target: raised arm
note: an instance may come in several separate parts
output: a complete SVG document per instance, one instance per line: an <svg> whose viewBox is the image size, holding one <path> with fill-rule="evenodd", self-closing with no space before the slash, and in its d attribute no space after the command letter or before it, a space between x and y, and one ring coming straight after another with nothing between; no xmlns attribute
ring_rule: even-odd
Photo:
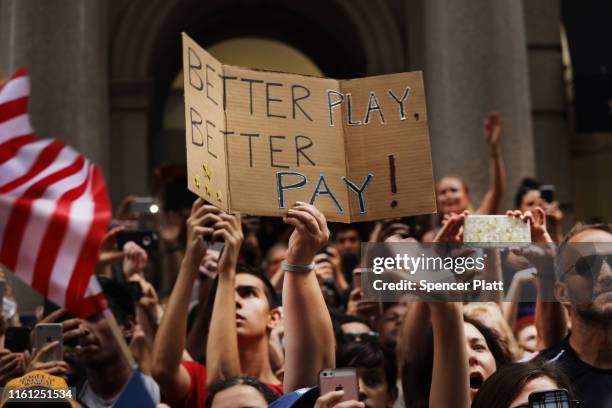
<svg viewBox="0 0 612 408"><path fill-rule="evenodd" d="M505 189L505 171L501 151L500 141L503 128L503 122L498 112L490 112L485 120L483 128L483 133L489 147L489 188L484 197L481 204L476 213L479 214L497 214Z"/></svg>
<svg viewBox="0 0 612 408"><path fill-rule="evenodd" d="M283 302L286 352L284 382L285 392L317 384L319 371L324 368L335 367L335 348L333 331L330 317L314 271L302 272L292 272L285 269L283 289ZM288 210L284 222L293 226L294 230L290 238L286 261L288 265L302 266L311 264L317 251L329 239L329 232L324 215L312 205L298 202L292 209Z"/></svg>
<svg viewBox="0 0 612 408"><path fill-rule="evenodd" d="M462 304L458 302L429 302L434 341L434 352L432 378L429 400L429 408L445 408L449 407L466 408L470 407L468 358L466 349L462 309Z"/></svg>
<svg viewBox="0 0 612 408"><path fill-rule="evenodd" d="M218 380L241 375L241 370L237 336L236 321L235 277L240 248L243 241L242 227L239 215L235 216L221 212L215 216L219 220L212 226L215 230L212 236L214 240L224 239L225 245L220 257L218 268L218 282L209 330L206 353L207 377L207 385Z"/></svg>
<svg viewBox="0 0 612 408"><path fill-rule="evenodd" d="M191 385L191 379L186 369L180 364L185 346L185 337L189 302L193 285L198 273L198 267L206 251L204 236L212 235L213 229L204 226L210 223L213 214L209 213L202 199L197 199L193 205L191 215L187 221L187 244L185 256L182 262L176 282L172 292L165 312L163 316L154 341L152 370L153 375L166 399L171 402L182 401L186 396Z"/></svg>
<svg viewBox="0 0 612 408"><path fill-rule="evenodd" d="M533 245L527 248L514 252L525 257L537 268L536 281L537 294L535 320L539 339L538 349L545 349L557 343L563 339L567 331L567 315L561 304L555 300L554 289L555 276L554 271L554 243L546 228L545 211L538 207L533 212L527 211L523 214L519 211L509 211L508 214L530 222Z"/></svg>

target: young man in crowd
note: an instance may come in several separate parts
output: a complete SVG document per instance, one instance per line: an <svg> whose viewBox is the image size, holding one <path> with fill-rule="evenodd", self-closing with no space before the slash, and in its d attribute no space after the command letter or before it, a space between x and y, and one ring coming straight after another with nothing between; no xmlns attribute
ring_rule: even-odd
<svg viewBox="0 0 612 408"><path fill-rule="evenodd" d="M555 293L561 304L568 309L571 323L571 333L560 343L542 352L540 357L558 363L570 379L578 398L589 408L602 408L612 406L612 225L586 225L573 230L560 248L557 261L557 280Z"/></svg>
<svg viewBox="0 0 612 408"><path fill-rule="evenodd" d="M389 408L393 407L398 395L397 385L396 387L397 370L395 354L391 350L387 349L377 340L367 340L360 342L350 342L342 346L337 353L337 361L338 367L355 367L357 372L359 395L359 399L369 408Z"/></svg>
<svg viewBox="0 0 612 408"><path fill-rule="evenodd" d="M108 320L102 313L97 313L86 319L74 318L68 319L63 322L63 338L65 358L71 364L73 374L83 368L85 382L77 386L79 392L76 399L91 408L104 408L113 406L131 377L133 370L129 363L123 356L120 346L116 340ZM128 285L106 278L98 278L109 306L127 343L131 340L136 325L135 320L135 308ZM160 403L160 391L158 386L151 376L139 373L147 391L155 403ZM67 312L61 309L52 313L44 319L42 323L51 323L61 318ZM61 369L61 362L49 362L38 365L32 365L31 369L39 369L51 366ZM66 375L61 372L49 372L55 375Z"/></svg>
<svg viewBox="0 0 612 408"><path fill-rule="evenodd" d="M153 371L167 401L178 406L203 406L206 395L206 386L216 380L243 375L256 377L277 393L315 384L320 369L334 365L333 334L329 317L313 270L312 261L316 252L327 240L329 235L324 217L314 206L299 203L287 212L284 222L296 227L290 239L285 265L284 291L285 297L285 337L286 351L284 385L279 384L270 367L269 358L269 333L280 318L280 313L269 300L274 292L265 276L237 270L237 262L243 237L239 216L229 215L212 206L207 205L199 198L194 204L188 223L188 239L186 252L179 275L155 340ZM223 240L225 245L219 261L219 275L208 339L206 367L194 363L180 362L185 343L186 319L190 293L200 262L206 251L205 240Z"/></svg>
<svg viewBox="0 0 612 408"><path fill-rule="evenodd" d="M361 240L359 232L355 224L334 224L334 244L340 256L344 260L350 260L357 266L359 265L361 258Z"/></svg>

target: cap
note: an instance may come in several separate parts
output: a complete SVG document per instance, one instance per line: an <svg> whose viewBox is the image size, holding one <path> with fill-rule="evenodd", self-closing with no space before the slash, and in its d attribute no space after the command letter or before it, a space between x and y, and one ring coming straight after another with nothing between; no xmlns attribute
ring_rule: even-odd
<svg viewBox="0 0 612 408"><path fill-rule="evenodd" d="M299 389L286 394L269 405L269 408L292 408L313 407L319 395L319 388L317 385L316 387Z"/></svg>
<svg viewBox="0 0 612 408"><path fill-rule="evenodd" d="M40 400L40 402L66 402L68 406L74 406L72 398L72 393L64 379L60 377L50 375L42 371L34 370L21 377L16 378L6 383L2 396L2 407L12 402L23 402L27 398L35 398ZM14 394L16 390L30 390L28 389L45 390L55 390L60 392L50 394L40 393L36 396Z"/></svg>

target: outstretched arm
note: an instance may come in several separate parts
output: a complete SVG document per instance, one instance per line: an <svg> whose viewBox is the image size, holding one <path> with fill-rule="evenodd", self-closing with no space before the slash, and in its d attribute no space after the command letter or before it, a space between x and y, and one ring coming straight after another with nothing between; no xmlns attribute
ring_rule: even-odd
<svg viewBox="0 0 612 408"><path fill-rule="evenodd" d="M168 401L175 402L184 400L191 385L191 379L186 369L180 364L185 346L185 338L188 309L192 288L198 273L198 267L206 251L206 247L203 237L212 234L213 229L205 227L210 221L211 216L205 208L203 199L199 199L194 202L191 215L187 221L188 236L186 252L174 287L154 341L152 373L155 379L159 385L162 393Z"/></svg>
<svg viewBox="0 0 612 408"><path fill-rule="evenodd" d="M554 243L546 228L545 213L542 208L536 207L533 213L527 210L524 214L519 211L509 211L507 214L530 222L532 241L535 245L515 252L524 256L537 268L536 282L537 294L535 319L539 340L538 349L545 349L557 343L563 339L567 331L567 318L566 313L561 303L555 301L554 290L555 277L554 272Z"/></svg>
<svg viewBox="0 0 612 408"><path fill-rule="evenodd" d="M479 214L493 214L497 213L505 190L505 171L501 151L500 140L503 128L503 122L498 112L490 112L485 120L483 128L483 133L489 147L489 188L483 199L481 204L476 213Z"/></svg>
<svg viewBox="0 0 612 408"><path fill-rule="evenodd" d="M319 371L324 368L335 367L335 347L331 319L314 272L292 272L285 270L283 290L283 302L286 349L284 384L286 392L317 384ZM293 226L294 230L290 238L286 261L290 265L306 265L311 264L317 251L329 239L329 232L324 215L313 206L299 202L287 212L284 222Z"/></svg>
<svg viewBox="0 0 612 408"><path fill-rule="evenodd" d="M468 358L466 349L462 309L462 304L458 302L429 302L434 340L434 354L432 376L429 403L429 408L444 408L448 407L469 408L470 404L469 385L469 375Z"/></svg>
<svg viewBox="0 0 612 408"><path fill-rule="evenodd" d="M215 231L212 235L214 241L223 238L225 245L220 258L218 268L218 284L211 319L206 354L207 376L207 385L217 380L241 375L241 370L236 327L235 277L238 258L243 239L242 227L240 217L221 212L215 215L216 222L212 225Z"/></svg>

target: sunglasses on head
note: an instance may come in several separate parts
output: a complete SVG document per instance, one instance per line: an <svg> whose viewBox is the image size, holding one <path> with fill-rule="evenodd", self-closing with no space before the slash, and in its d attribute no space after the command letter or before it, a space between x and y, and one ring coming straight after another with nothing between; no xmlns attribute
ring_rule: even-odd
<svg viewBox="0 0 612 408"><path fill-rule="evenodd" d="M608 266L612 267L612 254L602 255L604 254L595 254L581 257L576 262L573 267L578 275L587 277L596 276L598 275L603 265L604 260L608 265ZM569 272L572 268L567 271Z"/></svg>
<svg viewBox="0 0 612 408"><path fill-rule="evenodd" d="M347 342L353 342L360 343L376 341L379 337L379 333L371 331L370 332L358 333L344 333L344 337Z"/></svg>

